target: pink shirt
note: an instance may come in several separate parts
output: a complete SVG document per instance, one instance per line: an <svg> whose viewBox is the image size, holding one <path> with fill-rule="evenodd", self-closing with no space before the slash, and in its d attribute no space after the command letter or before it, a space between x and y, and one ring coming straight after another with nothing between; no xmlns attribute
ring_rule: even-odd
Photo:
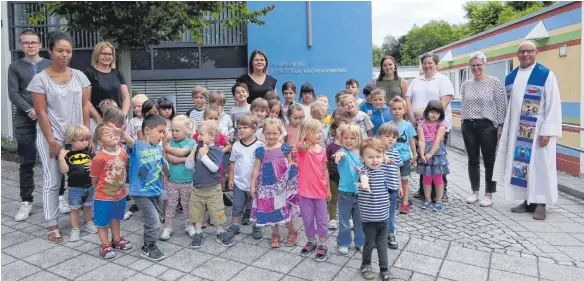
<svg viewBox="0 0 584 281"><path fill-rule="evenodd" d="M425 120L419 125L421 125L424 133L424 137L425 141L435 141L439 127L444 126L443 122L438 122L434 124L428 124Z"/></svg>
<svg viewBox="0 0 584 281"><path fill-rule="evenodd" d="M327 195L327 185L325 171L325 165L327 161L326 153L326 149L321 147L321 151L317 153L312 152L310 149L304 152L298 152L297 160L298 170L298 194L303 197L317 199L326 199Z"/></svg>

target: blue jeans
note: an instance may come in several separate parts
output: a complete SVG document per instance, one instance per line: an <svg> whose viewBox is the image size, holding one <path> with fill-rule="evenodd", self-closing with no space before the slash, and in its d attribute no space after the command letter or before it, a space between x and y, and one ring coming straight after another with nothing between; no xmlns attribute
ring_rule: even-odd
<svg viewBox="0 0 584 281"><path fill-rule="evenodd" d="M358 203L358 198L356 194L339 191L338 207L339 219L339 230L337 239L337 243L339 246L350 247L352 238L351 235L350 218L353 217L354 229L354 241L355 247L363 247L365 243L365 236L363 229Z"/></svg>
<svg viewBox="0 0 584 281"><path fill-rule="evenodd" d="M392 190L389 191L390 201L390 209L388 223L388 231L389 233L393 233L395 232L395 228L394 223L396 211L398 193L396 189L395 191Z"/></svg>
<svg viewBox="0 0 584 281"><path fill-rule="evenodd" d="M69 187L68 199L70 207L73 210L81 209L83 207L92 207L94 202L94 190L93 186L83 188L85 187Z"/></svg>

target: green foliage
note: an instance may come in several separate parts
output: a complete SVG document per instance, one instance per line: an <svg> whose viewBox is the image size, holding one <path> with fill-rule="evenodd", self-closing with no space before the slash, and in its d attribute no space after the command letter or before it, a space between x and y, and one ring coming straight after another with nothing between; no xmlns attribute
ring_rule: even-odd
<svg viewBox="0 0 584 281"><path fill-rule="evenodd" d="M374 67L378 65L381 60L383 56L382 49L380 46L374 45L373 48L373 58L372 63Z"/></svg>

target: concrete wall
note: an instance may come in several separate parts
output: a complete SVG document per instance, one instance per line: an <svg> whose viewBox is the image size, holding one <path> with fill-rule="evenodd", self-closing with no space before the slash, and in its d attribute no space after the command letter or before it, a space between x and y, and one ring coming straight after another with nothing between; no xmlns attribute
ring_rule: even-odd
<svg viewBox="0 0 584 281"><path fill-rule="evenodd" d="M254 25L248 25L248 55L255 49L262 49L267 53L269 61L268 73L278 80L277 89L280 93L282 84L286 81L293 80L299 89L301 84L308 82L314 86L317 95L323 94L328 96L332 110L334 106L334 96L337 91L345 88L345 81L350 78L355 78L360 82L361 88L367 83L371 83L372 57L372 43L371 3L351 1L345 2L309 2L305 1L291 2L264 1L260 2L249 1L248 6L250 10L255 10L274 3L276 8L265 17L266 25L262 26ZM312 46L308 46L307 5L312 5Z"/></svg>
<svg viewBox="0 0 584 281"><path fill-rule="evenodd" d="M8 97L7 79L8 75L8 68L11 61L11 53L9 50L9 26L7 2L5 1L0 2L1 8L1 37L2 37L0 50L3 50L1 54L1 75L0 79L1 101L1 110L0 108L1 116L1 136L13 137L12 122L12 105Z"/></svg>

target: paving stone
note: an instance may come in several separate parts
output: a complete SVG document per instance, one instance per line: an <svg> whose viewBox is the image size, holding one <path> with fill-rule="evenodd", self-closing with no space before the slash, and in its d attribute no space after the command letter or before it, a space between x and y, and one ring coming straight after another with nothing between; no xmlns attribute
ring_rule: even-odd
<svg viewBox="0 0 584 281"><path fill-rule="evenodd" d="M505 255L498 254L493 252L491 259L491 269L496 269L511 272L515 272L521 274L533 276L538 276L537 261L530 259Z"/></svg>
<svg viewBox="0 0 584 281"><path fill-rule="evenodd" d="M270 251L255 261L252 265L258 267L286 274L300 263L303 259L301 256L283 252L275 251Z"/></svg>
<svg viewBox="0 0 584 281"><path fill-rule="evenodd" d="M166 281L173 281L178 279L185 275L184 273L177 270L171 269L169 269L157 277L159 278Z"/></svg>
<svg viewBox="0 0 584 281"><path fill-rule="evenodd" d="M57 244L50 243L46 240L38 238L34 238L34 239L6 248L3 247L2 251L17 258L21 259L34 254L50 248L55 246ZM63 248L63 250L70 250L67 248Z"/></svg>
<svg viewBox="0 0 584 281"><path fill-rule="evenodd" d="M122 266L112 263L108 263L103 266L95 269L83 275L76 279L76 281L92 281L97 280L120 281L125 280L133 276L139 272L134 271ZM135 280L140 280L139 278Z"/></svg>
<svg viewBox="0 0 584 281"><path fill-rule="evenodd" d="M577 261L584 261L584 247L571 247L561 246L557 246L558 249L572 258Z"/></svg>
<svg viewBox="0 0 584 281"><path fill-rule="evenodd" d="M494 269L489 270L489 281L538 281L538 278L509 272L502 271Z"/></svg>
<svg viewBox="0 0 584 281"><path fill-rule="evenodd" d="M433 276L423 274L416 272L414 272L410 280L411 281L434 281L435 279L435 277Z"/></svg>
<svg viewBox="0 0 584 281"><path fill-rule="evenodd" d="M75 257L82 254L81 252L61 246L59 245L26 257L24 260L30 263L45 269Z"/></svg>
<svg viewBox="0 0 584 281"><path fill-rule="evenodd" d="M479 267L452 261L445 260L443 264L440 271L439 276L441 277L459 281L475 280L479 281L481 280L486 281L488 274L488 269L483 267Z"/></svg>
<svg viewBox="0 0 584 281"><path fill-rule="evenodd" d="M1 280L5 281L20 280L41 270L41 269L35 266L19 260L2 267Z"/></svg>
<svg viewBox="0 0 584 281"><path fill-rule="evenodd" d="M230 247L228 251L223 251L219 256L223 258L247 264L251 264L264 254L270 250L268 249L254 245L247 244L243 243L238 243Z"/></svg>
<svg viewBox="0 0 584 281"><path fill-rule="evenodd" d="M3 266L11 263L19 259L17 259L7 254L3 253L1 255L1 265Z"/></svg>
<svg viewBox="0 0 584 281"><path fill-rule="evenodd" d="M281 280L280 278L280 281L305 281L305 279L301 279L293 276L288 275L284 276Z"/></svg>
<svg viewBox="0 0 584 281"><path fill-rule="evenodd" d="M154 264L154 265L142 271L142 273L144 273L148 275L156 277L165 272L168 268L164 266L158 264Z"/></svg>
<svg viewBox="0 0 584 281"><path fill-rule="evenodd" d="M411 239L405 249L406 251L425 255L440 258L444 257L448 249L448 244L443 242L435 242L427 241L416 239Z"/></svg>
<svg viewBox="0 0 584 281"><path fill-rule="evenodd" d="M437 275L442 261L441 259L404 251L399 257L393 266L400 268L435 276Z"/></svg>
<svg viewBox="0 0 584 281"><path fill-rule="evenodd" d="M117 254L116 252L116 258L113 259L112 262L123 266L127 266L137 261L140 258L127 254L123 254L118 252Z"/></svg>
<svg viewBox="0 0 584 281"><path fill-rule="evenodd" d="M160 279L153 277L142 273L138 273L126 279L128 281L132 281L136 280L143 281L159 281ZM202 280L200 279L195 279L199 277L197 277L191 276L194 278L185 279L185 281L187 280L191 281Z"/></svg>
<svg viewBox="0 0 584 281"><path fill-rule="evenodd" d="M568 266L558 265L541 262L539 262L540 278L551 280L563 281L568 280L581 280L584 275L584 269L572 266Z"/></svg>
<svg viewBox="0 0 584 281"><path fill-rule="evenodd" d="M61 276L66 276L71 278L75 278L93 270L107 263L105 260L94 257L84 254L81 255L58 264L47 269L51 272Z"/></svg>
<svg viewBox="0 0 584 281"><path fill-rule="evenodd" d="M337 274L341 270L341 266L329 263L323 262L318 262L312 259L305 259L300 263L288 274L293 276L305 279L319 281L332 280Z"/></svg>
<svg viewBox="0 0 584 281"><path fill-rule="evenodd" d="M66 281L68 280L64 278L51 273L47 271L40 271L21 280L19 281L36 281L41 280L60 281Z"/></svg>
<svg viewBox="0 0 584 281"><path fill-rule="evenodd" d="M191 272L192 270L213 258L213 256L205 253L195 251L192 249L186 248L188 249L183 249L159 262L161 264L168 267L178 270L182 272Z"/></svg>
<svg viewBox="0 0 584 281"><path fill-rule="evenodd" d="M448 251L448 255L447 255L446 259L463 263L470 264L483 267L489 267L491 253L489 252L467 249L467 248L451 246Z"/></svg>
<svg viewBox="0 0 584 281"><path fill-rule="evenodd" d="M259 280L280 280L284 276L283 274L264 269L251 266L248 266L240 272L235 275L230 281L238 281Z"/></svg>
<svg viewBox="0 0 584 281"><path fill-rule="evenodd" d="M584 243L574 238L568 234L564 233L538 233L538 237L539 236L547 242L552 245L557 246L584 246Z"/></svg>
<svg viewBox="0 0 584 281"><path fill-rule="evenodd" d="M154 263L148 260L144 259L137 259L136 261L128 266L130 268L140 272L146 269L147 268L148 268L155 264Z"/></svg>
<svg viewBox="0 0 584 281"><path fill-rule="evenodd" d="M576 223L556 222L550 222L552 225L561 231L565 233L584 233L584 224L580 223Z"/></svg>
<svg viewBox="0 0 584 281"><path fill-rule="evenodd" d="M217 257L216 257L199 266L192 271L191 274L210 280L223 281L230 279L247 266L245 264Z"/></svg>
<svg viewBox="0 0 584 281"><path fill-rule="evenodd" d="M35 237L27 233L25 233L18 231L14 231L9 233L1 235L2 245L2 251L3 251L9 247L18 244L34 239ZM4 225L4 222L1 223Z"/></svg>

